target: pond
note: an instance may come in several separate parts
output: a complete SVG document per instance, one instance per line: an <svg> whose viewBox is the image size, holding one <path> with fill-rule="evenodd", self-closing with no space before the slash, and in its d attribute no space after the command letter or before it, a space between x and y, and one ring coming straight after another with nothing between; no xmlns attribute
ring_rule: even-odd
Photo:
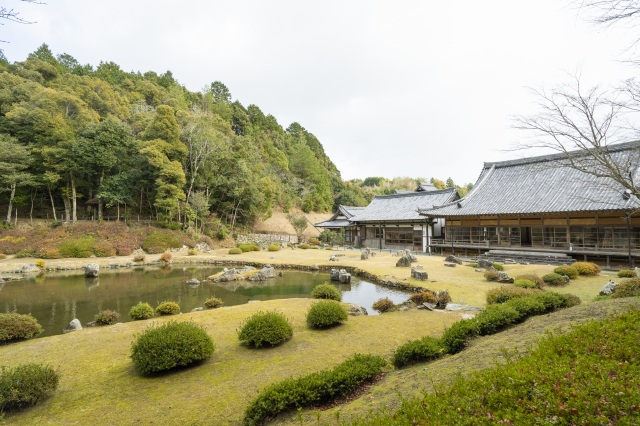
<svg viewBox="0 0 640 426"><path fill-rule="evenodd" d="M201 281L223 269L219 267L193 267L151 268L147 267L114 271L102 271L99 278L89 279L80 274L48 273L44 276L25 280L0 283L0 312L17 312L23 314L29 313L36 317L45 330L40 336L60 334L72 319L77 318L84 324L92 320L99 311L106 309L114 310L120 313L120 321L130 321L128 314L130 307L141 301L150 303L153 307L167 299L180 304L182 312L188 312L197 307L202 307L206 299L214 296L223 300L225 306L232 306L246 303L251 300L265 300L308 297L314 286L329 281L329 274L284 270L282 276L263 282L251 282L247 281L224 283L203 282L199 285L188 285L187 280L195 278ZM338 284L345 302L354 303L365 307L370 315L378 315L372 308L372 304L380 298L387 297L397 303L405 301L410 293L379 286L352 276L352 284Z"/></svg>

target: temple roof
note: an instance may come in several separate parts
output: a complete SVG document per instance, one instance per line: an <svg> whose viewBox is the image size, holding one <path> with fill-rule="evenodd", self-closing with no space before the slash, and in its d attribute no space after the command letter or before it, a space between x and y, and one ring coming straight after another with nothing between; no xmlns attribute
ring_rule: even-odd
<svg viewBox="0 0 640 426"><path fill-rule="evenodd" d="M376 196L365 209L350 219L350 222L377 222L400 221L424 221L424 218L418 214L418 209L427 209L450 202L458 198L457 190L454 188L427 192L415 192L380 196Z"/></svg>

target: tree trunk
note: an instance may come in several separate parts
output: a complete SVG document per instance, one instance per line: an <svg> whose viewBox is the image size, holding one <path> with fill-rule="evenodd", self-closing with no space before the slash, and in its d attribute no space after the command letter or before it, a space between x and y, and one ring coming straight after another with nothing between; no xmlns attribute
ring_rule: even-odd
<svg viewBox="0 0 640 426"><path fill-rule="evenodd" d="M98 195L98 220L102 220L103 216L103 202L101 198L99 196L99 191L102 185L104 177L104 168L103 170L102 168L101 173L99 180L98 191L97 197Z"/></svg>
<svg viewBox="0 0 640 426"><path fill-rule="evenodd" d="M12 210L13 205L12 205L14 197L15 197L16 187L17 184L15 182L11 184L11 190L8 208L7 219L6 223L10 224L11 220L11 216Z"/></svg>
<svg viewBox="0 0 640 426"><path fill-rule="evenodd" d="M117 220L119 223L120 217L120 212L119 203L115 204L117 205Z"/></svg>
<svg viewBox="0 0 640 426"><path fill-rule="evenodd" d="M53 220L56 221L57 221L57 219L55 205L54 199L50 187L47 187L48 189L49 194L51 202L53 215Z"/></svg>
<svg viewBox="0 0 640 426"><path fill-rule="evenodd" d="M71 199L72 205L72 222L75 223L77 222L77 206L76 191L75 180L72 172L70 175L71 188L72 194L71 192L72 201Z"/></svg>

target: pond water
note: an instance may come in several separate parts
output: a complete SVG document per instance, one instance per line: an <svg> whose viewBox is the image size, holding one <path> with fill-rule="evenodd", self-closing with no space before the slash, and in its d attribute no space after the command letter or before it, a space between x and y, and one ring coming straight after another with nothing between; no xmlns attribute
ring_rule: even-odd
<svg viewBox="0 0 640 426"><path fill-rule="evenodd" d="M19 281L0 283L0 312L17 312L23 314L29 313L36 317L45 330L40 336L60 334L72 319L77 318L84 324L92 320L99 311L106 309L118 311L122 322L130 321L128 314L130 307L141 301L150 303L153 307L165 300L179 302L182 312L188 312L197 307L201 307L207 298L214 296L223 300L225 306L232 306L246 303L251 300L265 300L308 297L314 286L329 281L329 274L292 271L283 270L283 276L263 282L241 282L217 283L203 282L197 286L189 285L185 282L193 277L201 281L207 277L222 270L222 268L200 267L175 267L171 268L140 268L112 271L101 271L100 278L88 279L80 274L49 273L45 276ZM345 302L354 303L365 307L371 316L379 313L371 308L373 303L386 296L398 304L408 299L408 293L379 286L352 276L352 284L338 284Z"/></svg>

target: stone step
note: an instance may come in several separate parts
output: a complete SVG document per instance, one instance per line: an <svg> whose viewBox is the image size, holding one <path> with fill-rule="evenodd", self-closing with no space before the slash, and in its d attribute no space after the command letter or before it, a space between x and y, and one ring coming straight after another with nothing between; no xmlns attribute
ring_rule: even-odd
<svg viewBox="0 0 640 426"><path fill-rule="evenodd" d="M569 265L575 262L575 260L566 254L536 252L510 251L495 250L497 251L489 251L478 256L478 259L483 259L495 262L503 263L507 260L511 260L517 263L544 264L557 265Z"/></svg>

